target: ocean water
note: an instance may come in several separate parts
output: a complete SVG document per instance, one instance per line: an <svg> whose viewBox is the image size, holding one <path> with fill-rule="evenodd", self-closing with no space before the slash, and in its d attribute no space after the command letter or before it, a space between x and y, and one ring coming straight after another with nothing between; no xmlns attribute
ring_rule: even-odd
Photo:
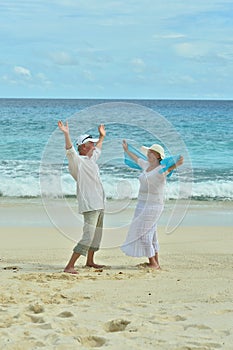
<svg viewBox="0 0 233 350"><path fill-rule="evenodd" d="M0 160L0 197L5 198L35 198L43 196L54 198L61 196L68 197L75 197L75 184L67 169L67 161L65 155L63 135L57 127L57 120L68 120L72 139L74 143L78 135L87 132L94 136L98 135L97 127L99 123L105 123L107 133L100 162L100 171L107 198L112 200L131 199L137 198L139 171L128 168L124 163L124 156L121 144L123 138L138 148L142 145L149 146L153 143L160 143L164 146L167 155L176 154L183 154L185 158L184 165L167 181L166 200L179 199L189 199L197 201L233 201L233 101L143 100L128 100L30 99L0 99L0 114L1 130L0 145L1 149Z"/></svg>

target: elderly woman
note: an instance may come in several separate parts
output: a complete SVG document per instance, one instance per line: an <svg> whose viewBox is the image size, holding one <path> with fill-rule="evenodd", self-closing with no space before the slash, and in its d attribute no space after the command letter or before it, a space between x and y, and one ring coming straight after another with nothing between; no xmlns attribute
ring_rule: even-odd
<svg viewBox="0 0 233 350"><path fill-rule="evenodd" d="M164 208L164 191L166 183L166 176L177 167L183 163L183 157L181 156L176 163L172 165L165 171L161 171L162 167L160 164L161 160L164 159L165 155L163 147L158 144L154 144L149 148L142 146L143 153L147 153L147 160L143 160L133 153L128 150L128 146L125 140L123 140L123 149L143 170L139 177L140 187L139 189L138 200L133 219L131 224L125 241L121 248L126 255L137 257L147 256L149 260L147 266L156 269L160 269L158 256L159 248L159 244L157 236L157 222Z"/></svg>

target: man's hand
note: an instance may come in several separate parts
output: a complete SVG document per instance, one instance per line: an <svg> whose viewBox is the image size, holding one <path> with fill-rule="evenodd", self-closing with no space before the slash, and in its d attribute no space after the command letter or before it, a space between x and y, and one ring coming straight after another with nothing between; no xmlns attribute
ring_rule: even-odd
<svg viewBox="0 0 233 350"><path fill-rule="evenodd" d="M69 131L68 122L66 122L65 126L61 120L59 121L58 122L58 126L61 131L65 134L69 134Z"/></svg>
<svg viewBox="0 0 233 350"><path fill-rule="evenodd" d="M58 126L60 130L64 133L65 139L65 145L67 150L71 148L72 148L72 143L70 138L69 131L68 123L67 121L65 125L64 125L62 121L60 121L62 120L58 121Z"/></svg>
<svg viewBox="0 0 233 350"><path fill-rule="evenodd" d="M97 146L100 150L102 148L102 144L105 136L106 136L105 126L102 123L101 126L100 124L98 128L99 134L99 139L97 143L96 144L96 148Z"/></svg>
<svg viewBox="0 0 233 350"><path fill-rule="evenodd" d="M105 137L106 135L105 127L104 124L100 124L102 125L99 125L98 129L100 137Z"/></svg>

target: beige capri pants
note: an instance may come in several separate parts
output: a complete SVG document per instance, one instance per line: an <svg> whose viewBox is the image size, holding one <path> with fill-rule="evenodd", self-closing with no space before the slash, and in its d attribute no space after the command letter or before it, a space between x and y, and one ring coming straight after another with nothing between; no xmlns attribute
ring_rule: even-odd
<svg viewBox="0 0 233 350"><path fill-rule="evenodd" d="M99 250L100 245L102 237L103 227L104 210L102 209L100 210L91 211L85 212L83 214L84 218L83 235L81 239L74 248L73 250L74 252L84 256L88 255L87 254L88 250L97 251Z"/></svg>

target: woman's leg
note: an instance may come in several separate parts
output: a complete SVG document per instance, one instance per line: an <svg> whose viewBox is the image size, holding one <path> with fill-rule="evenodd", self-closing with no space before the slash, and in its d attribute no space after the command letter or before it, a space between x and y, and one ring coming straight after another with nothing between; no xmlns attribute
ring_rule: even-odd
<svg viewBox="0 0 233 350"><path fill-rule="evenodd" d="M156 269L160 269L160 267L156 260L154 256L149 258L149 262L148 267L150 267Z"/></svg>

